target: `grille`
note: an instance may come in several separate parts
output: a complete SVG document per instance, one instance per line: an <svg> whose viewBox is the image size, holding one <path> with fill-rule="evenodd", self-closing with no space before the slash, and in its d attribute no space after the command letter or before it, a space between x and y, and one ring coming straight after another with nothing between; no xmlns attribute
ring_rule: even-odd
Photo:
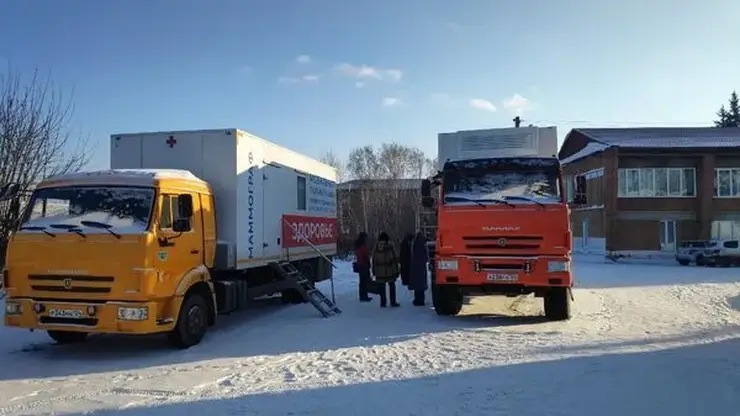
<svg viewBox="0 0 740 416"><path fill-rule="evenodd" d="M469 236L463 237L465 248L471 253L478 253L489 254L493 251L500 253L508 253L527 250L535 250L540 248L543 240L542 236L505 236Z"/></svg>
<svg viewBox="0 0 740 416"><path fill-rule="evenodd" d="M99 294L110 293L112 284L115 279L111 276L94 276L72 275L29 275L28 279L32 282L31 289L37 291L71 293L84 293L88 294L93 293ZM83 286L79 283L109 283L104 286Z"/></svg>

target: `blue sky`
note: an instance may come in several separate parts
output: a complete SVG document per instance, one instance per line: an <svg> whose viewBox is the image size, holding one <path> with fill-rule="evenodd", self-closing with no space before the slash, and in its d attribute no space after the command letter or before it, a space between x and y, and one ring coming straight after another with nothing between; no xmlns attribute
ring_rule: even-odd
<svg viewBox="0 0 740 416"><path fill-rule="evenodd" d="M733 88L740 90L740 56L738 52L740 1L590 1L376 0L372 2L349 0L96 1L0 0L0 63L9 62L14 69L28 74L35 66L50 73L61 91L73 94L75 111L69 126L73 133L89 137L95 152L90 168L108 167L108 134L122 132L237 127L317 158L329 148L344 156L352 147L396 141L421 147L431 156L435 154L437 132L509 126L515 113L539 125L557 125L561 138L573 127L656 125L708 125Z"/></svg>

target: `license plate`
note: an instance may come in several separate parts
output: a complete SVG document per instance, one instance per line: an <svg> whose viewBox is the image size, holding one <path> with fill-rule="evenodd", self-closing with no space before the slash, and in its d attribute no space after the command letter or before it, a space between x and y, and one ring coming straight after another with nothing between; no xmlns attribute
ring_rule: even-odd
<svg viewBox="0 0 740 416"><path fill-rule="evenodd" d="M500 273L488 273L487 276L487 281L510 282L517 281L518 279L518 275L516 274Z"/></svg>
<svg viewBox="0 0 740 416"><path fill-rule="evenodd" d="M81 310L67 309L50 309L48 315L55 318L65 318L80 319L84 318L84 314Z"/></svg>

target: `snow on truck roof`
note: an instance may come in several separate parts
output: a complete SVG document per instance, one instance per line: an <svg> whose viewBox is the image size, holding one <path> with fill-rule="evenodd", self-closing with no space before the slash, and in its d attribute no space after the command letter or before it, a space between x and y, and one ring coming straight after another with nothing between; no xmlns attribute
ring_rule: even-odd
<svg viewBox="0 0 740 416"><path fill-rule="evenodd" d="M41 183L50 182L68 181L73 182L98 181L104 178L112 179L116 181L134 185L152 185L157 181L161 180L174 179L185 180L203 184L207 183L196 176L191 172L187 170L173 169L109 169L103 170L71 173L59 175L47 178Z"/></svg>

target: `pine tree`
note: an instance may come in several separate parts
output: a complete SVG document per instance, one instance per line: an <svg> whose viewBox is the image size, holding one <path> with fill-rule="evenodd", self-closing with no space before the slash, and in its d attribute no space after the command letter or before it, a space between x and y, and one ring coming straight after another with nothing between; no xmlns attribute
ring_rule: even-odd
<svg viewBox="0 0 740 416"><path fill-rule="evenodd" d="M716 127L733 127L740 128L740 105L736 91L733 91L729 101L729 109L726 109L724 105L721 106L720 110L716 113L718 118L714 123Z"/></svg>
<svg viewBox="0 0 740 416"><path fill-rule="evenodd" d="M716 114L717 114L718 120L714 120L715 127L731 127L729 117L730 119L730 116L723 104L720 109Z"/></svg>
<svg viewBox="0 0 740 416"><path fill-rule="evenodd" d="M728 114L728 120L732 127L740 127L740 105L738 100L738 96L736 92L737 91L733 91L730 98L729 103L729 108L727 112Z"/></svg>

